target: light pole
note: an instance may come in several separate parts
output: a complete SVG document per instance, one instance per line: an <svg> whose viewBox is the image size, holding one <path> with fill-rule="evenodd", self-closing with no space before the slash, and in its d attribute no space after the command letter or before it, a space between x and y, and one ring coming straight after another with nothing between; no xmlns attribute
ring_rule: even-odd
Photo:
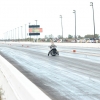
<svg viewBox="0 0 100 100"><path fill-rule="evenodd" d="M25 25L25 42L26 40L26 23Z"/></svg>
<svg viewBox="0 0 100 100"><path fill-rule="evenodd" d="M12 30L10 30L11 34L10 32L11 36L10 34L11 38L11 42L12 40Z"/></svg>
<svg viewBox="0 0 100 100"><path fill-rule="evenodd" d="M63 30L62 19L62 15L60 15L61 20L61 24L62 32L62 44L63 42Z"/></svg>
<svg viewBox="0 0 100 100"><path fill-rule="evenodd" d="M31 34L30 36L30 43L31 41ZM30 27L30 22L29 25ZM29 31L29 33L30 33L30 32Z"/></svg>
<svg viewBox="0 0 100 100"><path fill-rule="evenodd" d="M18 42L19 40L19 26L18 28Z"/></svg>
<svg viewBox="0 0 100 100"><path fill-rule="evenodd" d="M3 33L3 41L5 41L5 33Z"/></svg>
<svg viewBox="0 0 100 100"><path fill-rule="evenodd" d="M10 34L9 36L9 30L8 33L8 40L9 42L9 38Z"/></svg>
<svg viewBox="0 0 100 100"><path fill-rule="evenodd" d="M6 33L6 38L7 36L6 40L8 41L8 30Z"/></svg>
<svg viewBox="0 0 100 100"><path fill-rule="evenodd" d="M36 22L36 26L37 24L37 20L35 20Z"/></svg>
<svg viewBox="0 0 100 100"><path fill-rule="evenodd" d="M76 10L73 10L73 12L75 15L75 44L77 42L76 39Z"/></svg>
<svg viewBox="0 0 100 100"><path fill-rule="evenodd" d="M94 41L95 39L95 22L94 15L94 11L93 2L90 2L90 6L92 6L93 14L93 19L94 31Z"/></svg>
<svg viewBox="0 0 100 100"><path fill-rule="evenodd" d="M12 31L11 29L11 42L13 38L12 39L13 36Z"/></svg>
<svg viewBox="0 0 100 100"><path fill-rule="evenodd" d="M13 30L13 43L14 41L14 28Z"/></svg>
<svg viewBox="0 0 100 100"><path fill-rule="evenodd" d="M15 29L15 42L16 40L16 27Z"/></svg>
<svg viewBox="0 0 100 100"><path fill-rule="evenodd" d="M8 30L6 33L7 37L7 42L8 40Z"/></svg>
<svg viewBox="0 0 100 100"><path fill-rule="evenodd" d="M36 22L36 26L37 24L37 20L35 20ZM37 37L37 43L38 41L38 35Z"/></svg>
<svg viewBox="0 0 100 100"><path fill-rule="evenodd" d="M21 28L21 39L23 39L22 30L22 25Z"/></svg>
<svg viewBox="0 0 100 100"><path fill-rule="evenodd" d="M8 31L9 37L9 42L10 40L10 31Z"/></svg>

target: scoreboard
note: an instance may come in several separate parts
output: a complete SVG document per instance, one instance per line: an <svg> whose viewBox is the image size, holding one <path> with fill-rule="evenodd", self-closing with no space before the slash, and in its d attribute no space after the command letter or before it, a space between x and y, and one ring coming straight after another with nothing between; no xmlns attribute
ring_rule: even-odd
<svg viewBox="0 0 100 100"><path fill-rule="evenodd" d="M44 29L40 28L40 25L29 25L29 35L40 35L40 34L43 30Z"/></svg>

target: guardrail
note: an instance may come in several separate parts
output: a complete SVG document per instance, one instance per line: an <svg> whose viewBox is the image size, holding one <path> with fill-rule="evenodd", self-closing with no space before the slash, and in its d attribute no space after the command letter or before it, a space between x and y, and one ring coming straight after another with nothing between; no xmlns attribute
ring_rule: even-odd
<svg viewBox="0 0 100 100"><path fill-rule="evenodd" d="M42 100L40 99L45 100L52 100L44 93L35 85L29 80L21 73L11 64L1 56L0 57L0 85L1 85L4 92L4 94L5 100Z"/></svg>

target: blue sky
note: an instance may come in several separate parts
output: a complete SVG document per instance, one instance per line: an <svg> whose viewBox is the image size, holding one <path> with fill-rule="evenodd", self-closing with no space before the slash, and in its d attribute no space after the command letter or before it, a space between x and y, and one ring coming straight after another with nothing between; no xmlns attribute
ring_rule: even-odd
<svg viewBox="0 0 100 100"><path fill-rule="evenodd" d="M36 24L35 20L37 20L37 24L40 24L41 28L43 28L43 33L38 37L43 37L46 35L53 34L54 36L61 35L62 35L61 26L61 20L60 15L62 15L63 27L63 34L65 38L66 36L67 38L68 34L74 35L75 31L75 17L73 11L74 10L76 10L76 34L79 35L83 36L87 34L94 34L93 31L93 16L92 7L90 6L90 2L93 2L94 6L94 15L95 19L96 33L99 34L100 34L100 27L99 29L100 23L100 10L99 12L100 6L100 1L98 0L59 0L4 0L0 1L0 38L4 38L3 34L7 34L7 30L8 31L10 35L11 30L15 30L16 27L16 36L18 32L17 28L23 26L23 35L24 37L25 29L25 23L28 26L29 23L34 24L32 25ZM27 29L27 34L28 32L28 27ZM19 30L20 32L21 35L21 30Z"/></svg>

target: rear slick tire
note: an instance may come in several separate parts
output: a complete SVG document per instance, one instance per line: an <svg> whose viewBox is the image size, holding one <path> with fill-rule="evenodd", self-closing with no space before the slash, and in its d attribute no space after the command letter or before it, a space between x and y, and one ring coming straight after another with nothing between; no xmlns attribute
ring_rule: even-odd
<svg viewBox="0 0 100 100"><path fill-rule="evenodd" d="M53 53L53 51L52 49L51 54L52 56L56 56L57 55Z"/></svg>

